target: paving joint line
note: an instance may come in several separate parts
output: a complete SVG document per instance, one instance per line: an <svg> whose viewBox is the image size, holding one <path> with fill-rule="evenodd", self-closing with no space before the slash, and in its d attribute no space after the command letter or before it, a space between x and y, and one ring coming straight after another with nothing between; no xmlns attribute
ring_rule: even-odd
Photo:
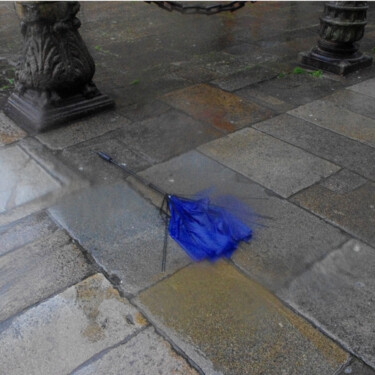
<svg viewBox="0 0 375 375"><path fill-rule="evenodd" d="M161 336L170 344L172 349L186 360L192 368L194 368L200 375L204 375L204 373L196 363L191 358L187 356L185 352L166 335L164 335L162 330L159 329L155 322L137 305L134 301L135 298L139 296L139 294L146 290L151 288L157 284L172 276L183 269L188 267L193 263L190 263L161 279L139 291L135 294L127 293L123 290L120 283L113 280L113 277L101 266L97 263L89 251L84 248L79 242L71 237L69 233L68 234L71 240L79 249L83 254L85 258L89 260L90 264L94 266L94 274L98 272L103 274L105 278L109 281L113 288L118 292L121 297L126 298L129 303L143 314L146 318L150 324L160 336ZM81 281L85 280L88 276L81 280ZM2 323L0 321L0 329ZM41 302L39 302L34 305L37 305ZM55 294L57 295L61 293L61 292ZM44 299L47 300L51 297ZM61 227L58 222L57 224ZM62 229L66 231L63 227ZM150 326L144 327L146 328ZM73 370L76 371L77 369Z"/></svg>
<svg viewBox="0 0 375 375"><path fill-rule="evenodd" d="M343 137L356 142L364 145L373 149L375 149L375 146L364 142L358 139L356 139L346 135L344 135L331 129L318 124L311 121L307 119L299 117L293 114L289 113L289 112L293 110L288 110L285 114L289 115L297 119L306 121L307 122L318 127L329 131L335 134ZM368 117L364 115L360 115L362 116L374 121L375 121L373 118ZM350 110L347 110L355 115L357 114L357 113ZM305 104L306 105L315 102L313 101L312 101ZM316 99L316 101L320 100L325 97L321 97L323 98ZM298 108L304 106L304 105L303 105L296 107ZM339 110L341 108L337 106L336 106Z"/></svg>
<svg viewBox="0 0 375 375"><path fill-rule="evenodd" d="M292 196L293 197L301 191L295 193L289 197L285 198L261 184L261 183L255 181L251 179L245 175L229 167L217 160L213 158L209 155L204 154L204 153L197 149L194 150L198 152L224 167L230 170L234 173L238 174L249 180L251 182L263 188L266 194L270 196L274 196L282 200L286 201L296 207L303 210L329 225L339 230L343 234L345 234L359 241L364 243L372 248L375 247L365 239L360 238L354 233L349 232L344 228L341 227L337 224L328 220L327 218L323 217L312 211L310 211L306 208L293 201L289 200ZM300 191L306 190L311 187L320 183L318 181Z"/></svg>
<svg viewBox="0 0 375 375"><path fill-rule="evenodd" d="M363 358L355 353L344 343L340 339L320 325L318 321L304 314L304 313L288 303L288 302L280 298L278 295L262 285L262 284L251 278L246 272L230 259L228 263L232 264L242 275L249 279L254 281L265 289L270 293L286 308L291 311L302 319L323 335L331 340L339 346L339 347L352 356L359 359L367 365L372 368L372 366L367 363ZM340 372L342 368L340 367L336 372Z"/></svg>
<svg viewBox="0 0 375 375"><path fill-rule="evenodd" d="M140 311L145 318L149 321L152 327L154 327L155 331L162 337L170 344L172 349L179 355L187 361L189 365L197 371L199 375L205 375L204 371L202 370L200 366L183 351L180 347L180 346L175 343L163 329L159 328L155 321L150 316L141 305L136 303L136 301L132 300L129 302Z"/></svg>
<svg viewBox="0 0 375 375"><path fill-rule="evenodd" d="M82 363L70 372L69 371L69 375L73 375L78 371L97 361L112 350L117 348L129 342L134 338L144 331L149 328L149 324L145 325L147 326L142 327L138 330L127 336L122 340L108 347L107 347L91 356L91 357Z"/></svg>
<svg viewBox="0 0 375 375"><path fill-rule="evenodd" d="M346 169L358 175L371 182L375 182L375 179L373 179L363 175L362 172L358 172L358 171L348 167L342 165L318 154L307 150L298 145L293 144L288 141L284 140L262 130L254 127L254 126L263 122L265 122L261 121L251 125L247 128L251 128L263 134L285 143L301 150L309 154L317 157L339 167L342 169ZM339 136L362 145L372 148L374 148L368 145L343 135L335 132L329 129L321 127L309 121L300 118L285 112L278 115L278 116L287 115L295 118L299 120L305 121L313 125L332 133L337 136ZM337 171L326 177L322 177L320 181L329 177L335 174L340 171ZM293 194L288 197L289 198L297 194L301 191L306 189L305 187L299 191Z"/></svg>

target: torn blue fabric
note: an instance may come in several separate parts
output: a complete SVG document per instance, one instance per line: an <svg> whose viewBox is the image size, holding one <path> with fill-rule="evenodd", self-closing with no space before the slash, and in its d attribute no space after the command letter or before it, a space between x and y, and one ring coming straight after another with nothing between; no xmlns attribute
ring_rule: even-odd
<svg viewBox="0 0 375 375"><path fill-rule="evenodd" d="M239 201L234 199L230 200L226 199L226 207L212 203L208 196L199 196L195 199L184 198L172 195L168 195L168 205L170 213L169 226L168 228L170 236L182 247L193 260L198 261L206 259L214 261L221 257L230 258L233 253L236 249L241 241L249 241L252 236L252 230L246 222L238 215L233 214L228 205L233 203L234 212L239 212Z"/></svg>

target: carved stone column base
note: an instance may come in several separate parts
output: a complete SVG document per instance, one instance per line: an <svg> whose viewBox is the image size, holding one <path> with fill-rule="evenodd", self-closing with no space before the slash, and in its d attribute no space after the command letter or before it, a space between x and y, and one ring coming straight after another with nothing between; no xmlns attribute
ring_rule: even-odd
<svg viewBox="0 0 375 375"><path fill-rule="evenodd" d="M311 68L311 67L341 75L345 75L347 74L366 67L371 66L373 60L372 57L366 55L359 52L350 57L346 58L329 57L323 54L319 47L315 47L309 52L303 52L299 53L298 60L299 64L303 66Z"/></svg>
<svg viewBox="0 0 375 375"><path fill-rule="evenodd" d="M83 117L103 110L114 106L114 101L107 96L100 93L90 98L84 96L79 94L63 99L57 104L53 105L43 106L34 100L33 96L25 94L21 96L14 92L9 98L4 110L6 115L31 134L44 131L56 127L69 121Z"/></svg>
<svg viewBox="0 0 375 375"><path fill-rule="evenodd" d="M31 133L41 132L67 122L113 106L115 102L99 92L92 80L95 72L95 63L78 31L81 23L76 16L81 6L75 1L21 1L16 3L16 10L21 22L21 31L23 38L23 46L15 74L15 90L9 98L5 108L5 113L19 125Z"/></svg>
<svg viewBox="0 0 375 375"><path fill-rule="evenodd" d="M363 38L366 22L366 16L368 8L367 2L361 1L329 1L324 4L324 11L320 19L319 39L316 46L310 52L300 53L299 58L300 64L309 67L314 67L323 70L329 71L336 74L344 75L349 73L371 65L373 59L359 51L359 41Z"/></svg>

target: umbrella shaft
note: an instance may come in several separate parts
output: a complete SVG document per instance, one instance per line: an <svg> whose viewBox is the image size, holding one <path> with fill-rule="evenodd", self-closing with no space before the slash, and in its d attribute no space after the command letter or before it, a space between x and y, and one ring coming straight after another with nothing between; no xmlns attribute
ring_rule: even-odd
<svg viewBox="0 0 375 375"><path fill-rule="evenodd" d="M114 160L112 157L105 153L100 151L96 153L104 160L113 164L122 169L133 177L147 187L148 187L160 194L164 196L168 194L167 193L161 189L161 188L145 180L145 179L138 175L132 170L127 167L123 164L121 164Z"/></svg>

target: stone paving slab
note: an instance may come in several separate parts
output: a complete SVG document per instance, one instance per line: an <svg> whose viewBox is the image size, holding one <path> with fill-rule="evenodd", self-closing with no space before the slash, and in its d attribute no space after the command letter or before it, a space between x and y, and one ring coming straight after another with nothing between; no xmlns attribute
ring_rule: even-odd
<svg viewBox="0 0 375 375"><path fill-rule="evenodd" d="M72 375L87 375L91 374L100 375L116 375L120 374L139 375L153 374L194 375L199 374L188 365L184 359L177 355L166 341L156 334L153 328L148 328L123 344L118 346L106 353L100 358L81 367L77 370L72 372Z"/></svg>
<svg viewBox="0 0 375 375"><path fill-rule="evenodd" d="M89 265L80 250L72 243L70 238L63 231L58 231L48 236L42 237L37 240L18 249L10 252L0 257L0 321L4 320L45 298L81 280L93 272L93 267Z"/></svg>
<svg viewBox="0 0 375 375"><path fill-rule="evenodd" d="M369 117L375 119L375 98L364 95L348 89L349 90L342 90L338 91L331 95L324 98L324 100L334 104L336 106L354 112L363 116Z"/></svg>
<svg viewBox="0 0 375 375"><path fill-rule="evenodd" d="M127 145L129 149L134 151L143 155L154 163L161 162L192 149L202 144L222 136L223 134L219 131L206 124L197 121L183 113L173 109L157 117L134 123L122 130L122 134L118 134L117 138Z"/></svg>
<svg viewBox="0 0 375 375"><path fill-rule="evenodd" d="M351 191L344 193L332 189L325 183L316 185L294 196L292 200L305 208L334 223L350 233L375 246L375 184L368 182ZM334 184L346 184L348 180L346 176L342 174L334 177Z"/></svg>
<svg viewBox="0 0 375 375"><path fill-rule="evenodd" d="M58 205L50 209L52 216L87 250L92 254L98 264L102 266L111 276L115 275L121 282L120 288L127 293L135 293L189 263L189 259L174 241L168 240L166 273L161 272L163 245L165 227L157 209L124 183L101 186L81 191L65 199Z"/></svg>
<svg viewBox="0 0 375 375"><path fill-rule="evenodd" d="M243 71L232 74L224 78L218 79L211 82L211 84L217 86L221 89L231 92L238 90L242 88L261 81L269 79L277 75L274 71L266 68L261 65L257 65L247 69Z"/></svg>
<svg viewBox="0 0 375 375"><path fill-rule="evenodd" d="M159 100L156 100L151 102L143 104L135 104L132 106L125 108L120 108L117 112L124 115L124 116L132 121L142 121L152 117L156 117L168 111L171 107L165 103Z"/></svg>
<svg viewBox="0 0 375 375"><path fill-rule="evenodd" d="M224 53L220 52L217 54L220 55L225 56L224 59L216 59L212 63L204 65L207 69L212 71L220 77L224 77L236 72L240 72L248 69L253 65L265 63L265 62L277 60L277 56L270 51L266 51L262 48L252 43L250 46L246 45L244 53L242 46L234 46L224 49Z"/></svg>
<svg viewBox="0 0 375 375"><path fill-rule="evenodd" d="M199 147L199 150L221 163L250 178L284 197L287 197L311 185L337 171L339 167L331 163L303 151L293 146L253 129L244 129L217 140Z"/></svg>
<svg viewBox="0 0 375 375"><path fill-rule="evenodd" d="M352 86L348 87L349 90L375 98L375 78L373 78L365 81Z"/></svg>
<svg viewBox="0 0 375 375"><path fill-rule="evenodd" d="M0 181L0 213L3 213L16 207L40 197L52 191L59 189L60 184L35 162L30 156L17 146L14 146L6 149L0 150L0 168L2 173L2 177Z"/></svg>
<svg viewBox="0 0 375 375"><path fill-rule="evenodd" d="M236 92L237 95L247 98L252 96L254 97L259 96L261 100L264 97L269 99L267 101L272 105L273 101L277 103L281 100L281 105L279 105L279 110L283 111L300 105L308 103L313 100L318 99L331 93L335 90L343 86L339 83L331 80L314 77L308 74L287 74L277 78L252 85L242 91Z"/></svg>
<svg viewBox="0 0 375 375"><path fill-rule="evenodd" d="M354 375L375 375L375 370L372 369L368 366L367 366L362 362L358 360L354 359L346 366L342 369L343 370L337 374L340 375L349 375L347 374Z"/></svg>
<svg viewBox="0 0 375 375"><path fill-rule="evenodd" d="M37 137L38 140L51 149L58 150L86 141L104 134L112 130L119 128L128 124L129 120L117 114L111 110L104 112L82 119L84 120L75 121L70 124L48 132L39 134Z"/></svg>
<svg viewBox="0 0 375 375"><path fill-rule="evenodd" d="M213 126L221 131L228 132L232 132L238 129L256 122L263 120L272 116L273 112L257 105L246 101L232 94L204 84L189 87L185 89L173 92L163 97L163 100L169 104L185 112L197 120L202 121Z"/></svg>
<svg viewBox="0 0 375 375"><path fill-rule="evenodd" d="M242 375L278 374L299 375L307 374L332 375L347 359L347 354L335 344L299 317L283 306L274 296L257 284L245 277L233 267L221 261L215 264L201 263L187 267L142 293L137 299L137 303L148 312L149 318L161 324L168 334L178 341L180 346L202 369L206 375L220 373ZM213 363L210 369L208 362Z"/></svg>
<svg viewBox="0 0 375 375"><path fill-rule="evenodd" d="M0 372L4 374L21 375L28 374L32 375L67 374L99 352L120 342L128 339L148 325L143 316L123 298L119 294L101 274L97 274L89 278L16 317L0 326L0 340L2 344L0 348Z"/></svg>
<svg viewBox="0 0 375 375"><path fill-rule="evenodd" d="M21 247L42 237L47 236L55 232L58 228L54 222L50 219L46 213L42 212L26 217L26 218L15 223L0 227L0 256L6 253Z"/></svg>
<svg viewBox="0 0 375 375"><path fill-rule="evenodd" d="M326 179L320 182L320 185L328 189L333 192L340 194L344 194L349 193L365 184L367 180L360 176L350 171L345 169L341 169L340 171Z"/></svg>
<svg viewBox="0 0 375 375"><path fill-rule="evenodd" d="M79 144L65 149L61 152L61 157L66 163L71 165L78 171L95 183L111 183L123 179L127 176L121 169L100 159L96 153L98 151L108 152L114 159L125 163L130 168L135 171L139 171L148 167L152 164L152 161L148 160L146 156L131 150L125 144L118 140L115 133L111 132L109 135L105 135Z"/></svg>
<svg viewBox="0 0 375 375"><path fill-rule="evenodd" d="M370 179L375 180L375 150L371 147L350 139L301 119L287 114L284 114L254 125L254 128L301 148L313 154L326 159L340 166L353 170Z"/></svg>
<svg viewBox="0 0 375 375"><path fill-rule="evenodd" d="M140 173L145 179L160 186L166 191L175 194L189 196L203 190L214 188L217 194L230 194L240 199L259 215L257 222L268 227L253 226L254 236L248 245L242 245L234 254L232 258L236 264L254 279L271 290L276 291L283 285L291 281L312 264L347 240L347 236L335 228L296 206L271 194L255 183L230 169L195 151L191 151L162 164L154 166ZM134 187L140 190L145 197L152 200L156 207L161 207L161 197L138 185L130 178Z"/></svg>
<svg viewBox="0 0 375 375"><path fill-rule="evenodd" d="M235 92L235 94L242 98L246 100L251 101L267 108L269 108L277 113L283 113L295 107L295 104L288 103L282 99L268 94L263 92L261 92L251 85L251 86L241 89Z"/></svg>
<svg viewBox="0 0 375 375"><path fill-rule="evenodd" d="M5 187L2 193L5 200L6 194L14 198L16 194L22 193L19 197L18 204L9 204L12 208L0 214L0 226L6 225L34 213L42 210L56 203L59 198L67 193L86 186L88 182L57 159L55 154L32 137L28 137L19 141L16 146L12 145L0 151L0 163L6 162L5 171L8 177L0 181L0 185ZM13 189L12 183L17 184L17 188Z"/></svg>
<svg viewBox="0 0 375 375"><path fill-rule="evenodd" d="M6 117L2 111L0 111L0 146L12 143L26 136L27 135L24 131L14 124L14 122L7 117Z"/></svg>
<svg viewBox="0 0 375 375"><path fill-rule="evenodd" d="M375 264L375 249L355 240L351 240L337 250L331 253L321 261L317 263L308 271L292 282L289 287L279 293L280 296L305 316L309 317L320 327L327 331L341 343L369 364L375 368L375 348L374 344L375 326L375 312L373 306L375 298L375 281L373 275Z"/></svg>
<svg viewBox="0 0 375 375"><path fill-rule="evenodd" d="M340 108L325 100L318 100L287 112L292 115L313 123L324 128L331 130L337 133L369 145L375 148L375 120L359 114L350 111L344 108Z"/></svg>

